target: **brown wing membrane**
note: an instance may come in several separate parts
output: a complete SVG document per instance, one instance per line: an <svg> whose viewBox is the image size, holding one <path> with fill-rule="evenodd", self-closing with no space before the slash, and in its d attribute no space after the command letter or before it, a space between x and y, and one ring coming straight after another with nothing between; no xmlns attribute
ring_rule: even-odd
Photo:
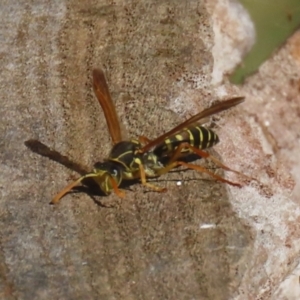
<svg viewBox="0 0 300 300"><path fill-rule="evenodd" d="M122 141L122 137L120 125L118 117L116 112L115 107L110 95L108 86L103 71L100 69L93 69L93 86L95 94L101 106L105 116L109 132L112 138L113 144L115 144Z"/></svg>
<svg viewBox="0 0 300 300"><path fill-rule="evenodd" d="M244 101L244 97L236 97L216 104L206 109L191 117L191 118L180 124L174 128L160 136L143 147L140 151L142 153L146 152L150 150L161 143L167 138L173 135L181 130L186 127L197 122L202 119L208 117L212 115L228 109L241 103Z"/></svg>

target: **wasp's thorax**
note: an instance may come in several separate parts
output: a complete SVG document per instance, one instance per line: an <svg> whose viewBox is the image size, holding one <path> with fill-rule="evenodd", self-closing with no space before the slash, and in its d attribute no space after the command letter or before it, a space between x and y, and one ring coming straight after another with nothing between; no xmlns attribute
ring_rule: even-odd
<svg viewBox="0 0 300 300"><path fill-rule="evenodd" d="M142 159L142 163L144 167L146 176L149 177L157 177L157 171L162 169L164 166L157 155L154 152L150 151L152 152L147 152L143 154Z"/></svg>

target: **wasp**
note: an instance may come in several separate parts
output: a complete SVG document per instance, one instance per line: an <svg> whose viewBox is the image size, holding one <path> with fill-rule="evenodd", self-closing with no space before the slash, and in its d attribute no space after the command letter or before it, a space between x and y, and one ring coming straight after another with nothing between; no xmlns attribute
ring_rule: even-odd
<svg viewBox="0 0 300 300"><path fill-rule="evenodd" d="M218 136L211 130L199 125L194 125L198 122L208 117L237 105L244 101L244 97L238 97L227 100L212 106L193 116L189 119L167 132L152 141L143 136L125 142L122 137L120 123L109 90L104 73L101 69L93 69L93 86L94 92L103 110L113 145L107 159L102 162L95 164L93 171L81 177L68 185L55 196L50 203L56 204L68 192L86 178L92 178L99 186L102 191L107 195L113 191L120 197L124 197L124 192L118 188L123 180L127 180L140 179L142 184L158 192L163 192L167 189L158 187L148 182L146 178L156 177L160 176L179 166L184 166L188 168L207 173L216 179L235 186L241 186L240 184L232 182L211 172L205 168L200 166L184 162L182 158L192 153L204 158L210 157L216 164L226 170L242 174L229 168L203 150L204 149L214 146L219 140Z"/></svg>
<svg viewBox="0 0 300 300"><path fill-rule="evenodd" d="M211 172L205 168L198 165L185 162L183 159L190 154L195 154L201 158L209 158L217 165L225 170L230 171L247 178L251 180L253 179L243 174L228 167L204 150L214 146L220 141L218 135L212 130L200 125L200 120L206 119L210 116L228 109L241 103L244 101L244 97L237 97L218 103L204 110L152 141L148 140L146 145L138 151L146 154L144 162L150 172L146 175L149 177L153 177L153 170L156 176L160 176L179 166L184 166L184 167L205 173L222 182L235 186L241 187L241 184L232 182Z"/></svg>

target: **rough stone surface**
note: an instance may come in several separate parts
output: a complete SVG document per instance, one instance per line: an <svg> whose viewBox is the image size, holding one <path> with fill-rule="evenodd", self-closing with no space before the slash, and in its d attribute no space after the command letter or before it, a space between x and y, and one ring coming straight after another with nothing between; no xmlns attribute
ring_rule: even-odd
<svg viewBox="0 0 300 300"><path fill-rule="evenodd" d="M299 59L296 36L268 62L241 88L233 87L225 79L222 85L212 85L213 57L211 53L214 42L213 23L205 1L123 1L1 1L1 55L0 158L1 162L0 185L1 196L0 215L0 299L273 299L281 281L296 267L299 240L299 196L290 194L299 179L299 172L297 147L299 122ZM112 95L128 136L144 135L153 138L180 122L185 117L208 106L219 96L246 95L247 104L214 118L222 141L213 153L232 167L260 180L262 184L248 183L241 189L231 188L193 171L173 172L158 179L156 184L167 187L168 193L160 194L148 190L137 183L127 187L125 199L121 201L114 195L105 198L91 188L67 195L58 206L49 206L49 202L56 193L85 169L89 170L95 162L106 158L111 146L105 120L91 89L91 70L99 66L105 70ZM31 151L24 143L33 138L82 165L70 163L46 149L51 159ZM233 180L243 182L243 178L229 176ZM212 168L210 162L198 162ZM215 8L210 2L210 12ZM289 173L293 169L294 180Z"/></svg>

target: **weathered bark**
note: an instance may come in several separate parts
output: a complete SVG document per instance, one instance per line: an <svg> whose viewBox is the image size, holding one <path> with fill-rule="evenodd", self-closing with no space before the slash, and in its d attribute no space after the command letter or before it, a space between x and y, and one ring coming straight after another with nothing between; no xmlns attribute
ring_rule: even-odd
<svg viewBox="0 0 300 300"><path fill-rule="evenodd" d="M1 198L0 269L1 299L228 299L241 293L240 286L247 287L246 294L256 294L269 277L259 277L260 284L249 279L254 272L257 262L254 258L254 232L244 219L240 219L230 202L236 203L228 187L194 171L174 172L160 178L156 184L168 187L168 193L160 194L149 191L137 183L129 186L125 199L121 201L114 195L107 197L100 196L92 189L84 189L89 193L73 193L66 196L57 207L48 204L52 197L81 171L80 166L69 164L70 171L63 165L29 150L24 142L35 139L91 170L94 162L105 159L111 146L110 140L103 114L93 94L91 86L91 70L98 66L105 70L112 95L124 126L132 138L142 134L153 138L183 120L179 115L175 116L168 109L187 115L206 107L218 96L216 88L211 86L213 31L204 1L71 1L67 2L11 1L1 7L2 26L0 87L1 91L0 123L1 173L0 178ZM230 160L236 157L235 167L239 168L239 159L246 155L240 147L229 155L225 147L233 145L238 123L244 133L250 130L247 121L243 122L247 115L238 107L225 115L223 133L228 139L217 155L228 155ZM248 194L244 201L251 204L251 193L234 190L236 200ZM99 201L105 204L116 204L109 208L99 205ZM240 145L248 137L246 133L239 141ZM251 167L246 162L244 171ZM181 181L183 185L177 186L176 181ZM249 170L250 176L258 174ZM233 90L227 83L228 91Z"/></svg>

